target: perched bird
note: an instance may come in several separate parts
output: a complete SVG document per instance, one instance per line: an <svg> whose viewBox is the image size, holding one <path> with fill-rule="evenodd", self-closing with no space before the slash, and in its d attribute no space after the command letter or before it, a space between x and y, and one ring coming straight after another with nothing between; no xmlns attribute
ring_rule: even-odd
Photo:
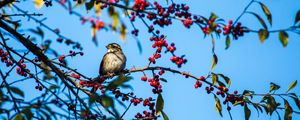
<svg viewBox="0 0 300 120"><path fill-rule="evenodd" d="M126 65L126 56L124 55L122 50L120 46L116 43L111 43L106 46L107 50L106 54L103 57L100 66L99 71L99 75L101 76L105 75L110 76L112 76L119 73L123 71Z"/></svg>
<svg viewBox="0 0 300 120"><path fill-rule="evenodd" d="M117 74L118 74L123 71L126 65L126 57L123 53L121 47L116 43L111 43L106 46L107 50L106 54L104 55L100 64L99 73L100 77L100 81L101 79L103 80L107 77L110 78ZM91 93L95 93L97 89L98 88L93 87L91 91ZM95 81L98 82L99 84L99 81ZM104 78L103 76L104 76L106 77Z"/></svg>

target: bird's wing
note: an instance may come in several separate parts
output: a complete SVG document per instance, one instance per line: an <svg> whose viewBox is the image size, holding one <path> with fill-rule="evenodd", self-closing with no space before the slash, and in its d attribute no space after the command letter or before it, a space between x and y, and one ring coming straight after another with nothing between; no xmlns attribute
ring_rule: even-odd
<svg viewBox="0 0 300 120"><path fill-rule="evenodd" d="M107 59L104 57L106 57L108 53L106 53L103 57L101 63L100 62L99 73L100 77L101 76L105 74L104 72L103 74L102 68L105 63L104 64L104 59Z"/></svg>

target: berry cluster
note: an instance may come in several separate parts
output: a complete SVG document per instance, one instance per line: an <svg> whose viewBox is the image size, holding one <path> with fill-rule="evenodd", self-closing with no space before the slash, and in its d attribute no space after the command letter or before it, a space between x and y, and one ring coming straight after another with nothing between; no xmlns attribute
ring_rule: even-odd
<svg viewBox="0 0 300 120"><path fill-rule="evenodd" d="M86 111L82 112L81 118L82 117L84 119L92 120L96 120L98 118L98 114L92 114L91 111ZM102 116L102 118L103 118L103 117Z"/></svg>
<svg viewBox="0 0 300 120"><path fill-rule="evenodd" d="M95 21L93 18L89 18L81 17L81 24L83 24L88 21L89 22L92 24L93 28L96 28L97 32L98 31L105 27L105 23L103 21L96 19Z"/></svg>
<svg viewBox="0 0 300 120"><path fill-rule="evenodd" d="M35 89L41 91L43 90L43 88L39 83L36 87L35 85Z"/></svg>
<svg viewBox="0 0 300 120"><path fill-rule="evenodd" d="M176 56L174 56L169 59L178 66L176 67L180 67L179 68L183 65L181 64L185 64L187 61L187 59L182 58L185 56L180 57Z"/></svg>
<svg viewBox="0 0 300 120"><path fill-rule="evenodd" d="M215 94L220 95L223 97L225 97L225 93L223 92L228 92L228 88L221 86L219 86L218 89L217 93Z"/></svg>
<svg viewBox="0 0 300 120"><path fill-rule="evenodd" d="M186 63L187 61L187 60L182 58L185 56L179 57L174 55L174 51L176 50L175 44L173 43L170 44L172 45L168 45L168 44L165 39L165 37L166 36L162 35L159 37L152 37L151 36L150 41L154 41L154 43L152 45L153 48L156 48L156 52L153 56L148 58L148 59L151 63L155 64L156 62L155 60L161 57L161 52L163 47L165 47L167 49L166 52L171 52L173 56L169 59L179 67L181 67L183 63Z"/></svg>
<svg viewBox="0 0 300 120"><path fill-rule="evenodd" d="M242 27L240 22L236 24L238 25L234 26L233 27L232 21L231 19L228 23L228 25L223 27L223 32L224 30L223 34L225 35L232 34L232 35L234 39L239 39L237 38L243 36L245 31L244 28L245 27Z"/></svg>
<svg viewBox="0 0 300 120"><path fill-rule="evenodd" d="M70 50L68 55L62 55L58 57L59 62L63 63L67 62L65 60L66 57L71 56L71 57L75 56L79 54L82 56L85 54L82 52L75 52L71 50Z"/></svg>
<svg viewBox="0 0 300 120"><path fill-rule="evenodd" d="M80 79L80 75L73 73L72 72L71 76L76 79Z"/></svg>
<svg viewBox="0 0 300 120"><path fill-rule="evenodd" d="M133 30L132 29L131 34L133 34L134 36L138 36L138 34L139 30L137 29Z"/></svg>
<svg viewBox="0 0 300 120"><path fill-rule="evenodd" d="M24 60L22 59L21 60L20 59L18 63L21 65L21 68L19 67L16 68L17 75L18 74L24 77L27 77L27 73L23 70L26 69L26 71L30 72L30 70L26 69L27 65L24 63ZM29 76L32 78L32 75ZM21 68L22 68L22 69Z"/></svg>
<svg viewBox="0 0 300 120"><path fill-rule="evenodd" d="M191 28L189 27L193 24L193 20L190 18L186 18L188 19L182 20L183 24L186 28Z"/></svg>
<svg viewBox="0 0 300 120"><path fill-rule="evenodd" d="M9 60L9 57L8 52L4 52L4 50L0 48L0 52L1 62L4 62L6 65L6 67L9 67L13 65L13 62Z"/></svg>
<svg viewBox="0 0 300 120"><path fill-rule="evenodd" d="M222 33L221 26L215 21L220 21L216 19L218 18L216 17L211 17L215 15L212 15L209 20L205 20L205 22L202 22L204 21L199 19L195 16L193 16L197 18L196 21L200 23L203 23L204 27L202 27L202 30L205 35L208 35L212 33L213 32L214 32L218 35Z"/></svg>
<svg viewBox="0 0 300 120"><path fill-rule="evenodd" d="M202 82L198 80L197 80L194 86L194 88L197 88L202 86Z"/></svg>
<svg viewBox="0 0 300 120"><path fill-rule="evenodd" d="M58 60L60 61L58 62L65 63L65 58L66 56L65 55L60 55L62 56L59 56Z"/></svg>
<svg viewBox="0 0 300 120"><path fill-rule="evenodd" d="M159 75L153 75L155 76L153 78L149 78L148 81L150 83L150 87L151 85L153 87L152 92L155 94L160 94L162 91L162 86L159 80L160 79L159 76L160 74L161 76L164 72L164 70L161 70L159 73ZM144 77L141 77L141 80L146 82L147 81L147 77L146 76L142 76Z"/></svg>
<svg viewBox="0 0 300 120"><path fill-rule="evenodd" d="M143 114L139 113L138 112L135 116L135 118L140 119L146 118L155 117L155 108L154 110L155 103L150 101L153 101L152 97L150 97L146 99L143 101L143 106L147 106L150 108L147 108L151 111L149 112L145 110L144 109Z"/></svg>
<svg viewBox="0 0 300 120"><path fill-rule="evenodd" d="M241 102L239 101L243 101L243 96L242 95L240 96L235 94L233 95L228 95L225 99L225 101L223 101L223 104L227 104L229 102L232 104L239 102L240 102L240 105L243 106L245 105L245 102ZM227 107L227 110L231 110L231 108L229 107Z"/></svg>
<svg viewBox="0 0 300 120"><path fill-rule="evenodd" d="M98 80L98 82L96 83L93 81L80 80L79 83L81 85L85 87L92 87L97 90L97 89L101 90L101 93L104 93L105 91L103 85L100 84L104 82L106 78L102 77ZM76 79L80 79L80 76L73 73L72 72L71 76ZM118 92L115 91L115 92L112 90L114 94Z"/></svg>
<svg viewBox="0 0 300 120"><path fill-rule="evenodd" d="M140 99L134 98L129 101L131 102L135 105L133 106L136 106L143 101L141 100L143 99Z"/></svg>
<svg viewBox="0 0 300 120"><path fill-rule="evenodd" d="M133 7L133 9L135 9L139 11L143 11L144 10L151 5L150 4L150 3L145 0L135 0Z"/></svg>

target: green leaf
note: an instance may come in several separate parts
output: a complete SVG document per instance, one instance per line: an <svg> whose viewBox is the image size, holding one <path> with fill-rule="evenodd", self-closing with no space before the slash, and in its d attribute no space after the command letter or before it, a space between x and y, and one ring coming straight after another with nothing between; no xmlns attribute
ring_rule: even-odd
<svg viewBox="0 0 300 120"><path fill-rule="evenodd" d="M217 74L220 76L224 79L227 85L230 86L231 82L230 78L222 74Z"/></svg>
<svg viewBox="0 0 300 120"><path fill-rule="evenodd" d="M272 16L269 10L263 3L259 2L259 4L260 4L262 9L268 20L271 26L272 24Z"/></svg>
<svg viewBox="0 0 300 120"><path fill-rule="evenodd" d="M167 80L164 78L159 78L159 80L167 83Z"/></svg>
<svg viewBox="0 0 300 120"><path fill-rule="evenodd" d="M296 24L300 19L300 10L298 10L298 11L295 18L295 23L293 24Z"/></svg>
<svg viewBox="0 0 300 120"><path fill-rule="evenodd" d="M23 120L23 117L21 112L19 113L18 113L14 119L15 120Z"/></svg>
<svg viewBox="0 0 300 120"><path fill-rule="evenodd" d="M265 104L262 105L262 106L268 115L269 112L269 109L267 105Z"/></svg>
<svg viewBox="0 0 300 120"><path fill-rule="evenodd" d="M97 100L97 95L96 94L92 94L89 98L88 104L89 104L90 107L94 102L95 104L96 98Z"/></svg>
<svg viewBox="0 0 300 120"><path fill-rule="evenodd" d="M212 74L212 84L215 85L216 85L216 84L218 80L218 76L216 74Z"/></svg>
<svg viewBox="0 0 300 120"><path fill-rule="evenodd" d="M297 80L295 80L295 81L291 83L287 91L288 92L292 89L297 85Z"/></svg>
<svg viewBox="0 0 300 120"><path fill-rule="evenodd" d="M253 12L246 12L253 15L257 18L264 28L265 29L267 30L268 29L267 26L262 18L257 14Z"/></svg>
<svg viewBox="0 0 300 120"><path fill-rule="evenodd" d="M211 13L211 15L209 19L210 20L214 20L219 17L214 13Z"/></svg>
<svg viewBox="0 0 300 120"><path fill-rule="evenodd" d="M249 120L251 113L250 109L248 107L246 103L244 106L244 108L245 120Z"/></svg>
<svg viewBox="0 0 300 120"><path fill-rule="evenodd" d="M273 96L269 96L268 94L267 99L268 108L271 116L272 114L276 109L277 107L277 104Z"/></svg>
<svg viewBox="0 0 300 120"><path fill-rule="evenodd" d="M216 111L221 115L219 116L223 117L222 112L222 106L219 99L216 95L214 95L215 101L215 105Z"/></svg>
<svg viewBox="0 0 300 120"><path fill-rule="evenodd" d="M90 0L90 2L85 3L85 6L87 11L91 10L94 6L94 4L95 0Z"/></svg>
<svg viewBox="0 0 300 120"><path fill-rule="evenodd" d="M24 92L18 88L16 87L10 87L10 89L13 93L17 94L22 97L24 97Z"/></svg>
<svg viewBox="0 0 300 120"><path fill-rule="evenodd" d="M264 43L265 39L267 39L269 36L269 32L267 30L261 29L260 29L258 33L259 38L261 43Z"/></svg>
<svg viewBox="0 0 300 120"><path fill-rule="evenodd" d="M157 98L156 105L156 116L160 115L161 111L162 112L164 105L164 101L161 94L159 94Z"/></svg>
<svg viewBox="0 0 300 120"><path fill-rule="evenodd" d="M296 104L298 108L299 110L300 108L300 100L299 99L295 97L291 97L294 101Z"/></svg>
<svg viewBox="0 0 300 120"><path fill-rule="evenodd" d="M256 109L259 115L259 111L262 113L263 113L263 111L261 107L259 104L255 104L255 103L253 103L254 108ZM258 111L258 110L260 110Z"/></svg>
<svg viewBox="0 0 300 120"><path fill-rule="evenodd" d="M212 64L211 69L212 70L213 70L215 66L216 66L218 62L218 59L215 53L213 56Z"/></svg>
<svg viewBox="0 0 300 120"><path fill-rule="evenodd" d="M254 94L254 91L246 90L244 90L243 95L248 96L252 96L250 95Z"/></svg>
<svg viewBox="0 0 300 120"><path fill-rule="evenodd" d="M166 115L162 110L162 115L164 119L165 120L169 120L168 115L167 117L167 113Z"/></svg>
<svg viewBox="0 0 300 120"><path fill-rule="evenodd" d="M229 48L231 43L230 38L229 36L226 36L226 48L224 49L228 49Z"/></svg>
<svg viewBox="0 0 300 120"><path fill-rule="evenodd" d="M60 88L60 87L56 85L52 85L48 88L51 90L51 89L55 89Z"/></svg>
<svg viewBox="0 0 300 120"><path fill-rule="evenodd" d="M101 104L102 104L104 108L108 109L109 107L113 105L113 99L111 97L104 95L102 95Z"/></svg>
<svg viewBox="0 0 300 120"><path fill-rule="evenodd" d="M121 74L117 77L119 78L114 79L107 87L108 90L111 90L117 88L119 86L121 86L125 83L131 80L133 78L131 77L126 76L123 74Z"/></svg>
<svg viewBox="0 0 300 120"><path fill-rule="evenodd" d="M288 36L287 32L283 31L280 31L279 34L279 38L284 48L285 47L286 47L288 43Z"/></svg>
<svg viewBox="0 0 300 120"><path fill-rule="evenodd" d="M26 107L22 112L24 113L27 119L27 120L31 120L31 119L33 116L33 114L31 110L30 111L30 107Z"/></svg>
<svg viewBox="0 0 300 120"><path fill-rule="evenodd" d="M293 110L289 103L286 99L283 99L284 101L285 114L284 115L284 120L292 120L292 116Z"/></svg>
<svg viewBox="0 0 300 120"><path fill-rule="evenodd" d="M279 89L280 87L280 86L276 84L271 82L270 84L270 88L269 92L271 92Z"/></svg>
<svg viewBox="0 0 300 120"><path fill-rule="evenodd" d="M245 101L234 101L236 102L232 105L234 106L238 105L244 102Z"/></svg>

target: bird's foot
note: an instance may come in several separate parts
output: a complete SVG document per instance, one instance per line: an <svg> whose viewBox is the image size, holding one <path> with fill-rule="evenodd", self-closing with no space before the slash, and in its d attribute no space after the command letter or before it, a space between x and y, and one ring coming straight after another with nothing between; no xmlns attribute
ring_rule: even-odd
<svg viewBox="0 0 300 120"><path fill-rule="evenodd" d="M111 72L107 73L107 75L110 79L114 77L116 75L113 73L109 73Z"/></svg>

